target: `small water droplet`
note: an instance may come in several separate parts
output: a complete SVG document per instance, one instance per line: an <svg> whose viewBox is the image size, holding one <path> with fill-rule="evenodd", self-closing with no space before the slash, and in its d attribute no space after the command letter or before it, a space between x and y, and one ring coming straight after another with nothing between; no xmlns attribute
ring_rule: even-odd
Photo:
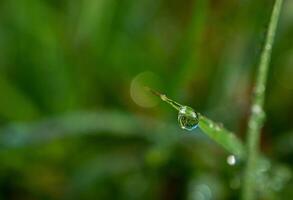
<svg viewBox="0 0 293 200"><path fill-rule="evenodd" d="M182 106L179 111L178 116L178 121L181 128L186 130L190 131L196 128L197 128L199 121L198 114L191 108L187 106Z"/></svg>
<svg viewBox="0 0 293 200"><path fill-rule="evenodd" d="M230 165L235 165L236 163L236 159L234 155L229 155L227 158L227 163Z"/></svg>
<svg viewBox="0 0 293 200"><path fill-rule="evenodd" d="M262 108L258 105L253 105L252 109L252 113L253 112L257 114L261 113L262 112Z"/></svg>

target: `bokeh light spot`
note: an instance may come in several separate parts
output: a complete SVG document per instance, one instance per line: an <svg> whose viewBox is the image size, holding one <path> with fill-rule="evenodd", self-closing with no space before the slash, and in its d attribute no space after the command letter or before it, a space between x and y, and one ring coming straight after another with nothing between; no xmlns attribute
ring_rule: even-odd
<svg viewBox="0 0 293 200"><path fill-rule="evenodd" d="M158 88L161 86L159 77L155 74L149 71L147 71L141 73L134 77L131 83L130 88L130 95L134 102L138 105L142 107L150 108L156 106L159 102L159 98L156 97L146 90L145 87Z"/></svg>

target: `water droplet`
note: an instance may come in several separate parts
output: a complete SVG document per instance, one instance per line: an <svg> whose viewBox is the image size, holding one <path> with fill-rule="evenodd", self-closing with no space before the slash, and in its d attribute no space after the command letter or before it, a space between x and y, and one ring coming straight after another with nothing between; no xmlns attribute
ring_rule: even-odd
<svg viewBox="0 0 293 200"><path fill-rule="evenodd" d="M191 108L187 106L182 106L179 110L178 117L178 121L181 128L186 130L190 131L196 128L197 128L199 121L198 114Z"/></svg>
<svg viewBox="0 0 293 200"><path fill-rule="evenodd" d="M257 114L261 113L262 112L262 108L258 105L253 105L252 109L252 113L253 112Z"/></svg>
<svg viewBox="0 0 293 200"><path fill-rule="evenodd" d="M234 155L229 155L227 158L227 163L230 165L235 165L236 163L236 159Z"/></svg>

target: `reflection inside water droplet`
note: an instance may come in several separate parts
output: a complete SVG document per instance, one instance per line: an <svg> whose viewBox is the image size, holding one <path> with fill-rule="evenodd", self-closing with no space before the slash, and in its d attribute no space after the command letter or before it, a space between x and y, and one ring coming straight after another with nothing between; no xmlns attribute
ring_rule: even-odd
<svg viewBox="0 0 293 200"><path fill-rule="evenodd" d="M196 128L197 128L199 121L198 114L191 108L187 106L182 106L179 110L178 117L178 121L181 128L186 130L190 131Z"/></svg>

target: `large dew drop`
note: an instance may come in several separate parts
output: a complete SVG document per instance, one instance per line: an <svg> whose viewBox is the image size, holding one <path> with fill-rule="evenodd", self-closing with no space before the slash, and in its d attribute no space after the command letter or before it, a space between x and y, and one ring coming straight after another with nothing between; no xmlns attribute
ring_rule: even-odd
<svg viewBox="0 0 293 200"><path fill-rule="evenodd" d="M191 108L187 106L182 106L179 110L178 117L178 121L181 128L186 130L190 131L196 128L197 128L199 121L198 114Z"/></svg>

